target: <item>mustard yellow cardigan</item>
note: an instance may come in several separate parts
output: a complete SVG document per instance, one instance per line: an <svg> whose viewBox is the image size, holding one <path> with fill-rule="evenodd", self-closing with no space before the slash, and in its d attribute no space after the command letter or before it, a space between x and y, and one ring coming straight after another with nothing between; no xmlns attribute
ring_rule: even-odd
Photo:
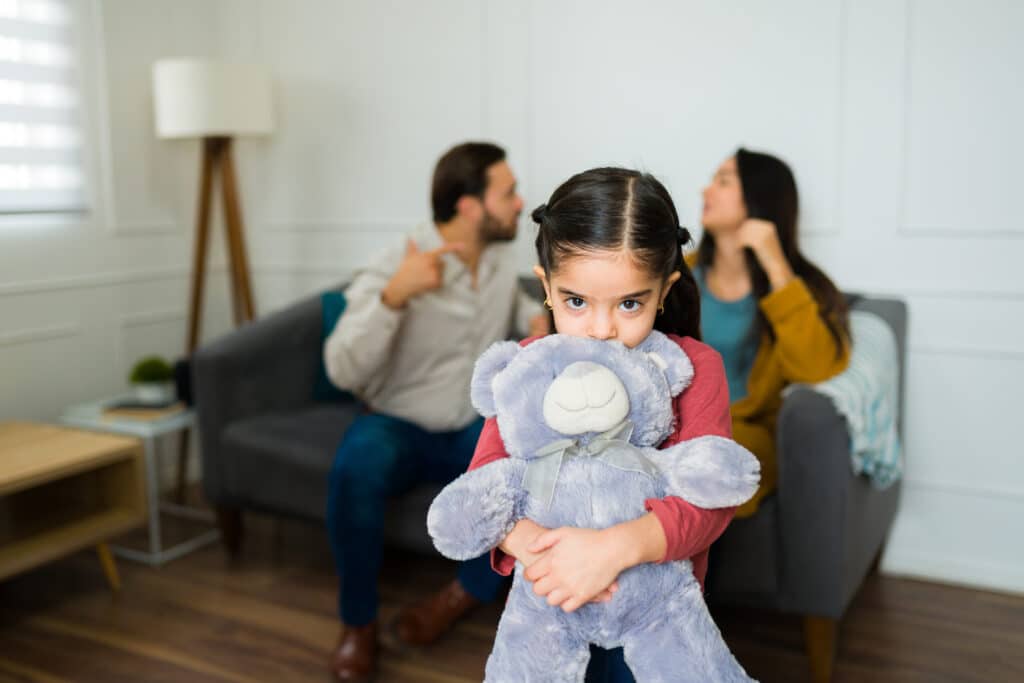
<svg viewBox="0 0 1024 683"><path fill-rule="evenodd" d="M762 499L776 488L778 479L775 439L777 417L782 404L781 392L789 383L814 383L823 381L843 371L849 362L849 344L845 342L839 350L820 313L818 304L803 280L797 276L781 289L771 292L759 301L759 305L776 335L774 341L766 333L762 338L747 383L748 394L730 405L734 439L753 453L761 463L761 483L755 496L737 510L736 517L750 516L756 511Z"/></svg>

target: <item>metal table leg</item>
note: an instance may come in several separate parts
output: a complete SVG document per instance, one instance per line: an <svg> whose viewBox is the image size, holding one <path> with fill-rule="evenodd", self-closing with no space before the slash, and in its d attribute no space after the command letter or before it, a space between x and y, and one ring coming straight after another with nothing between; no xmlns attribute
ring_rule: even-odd
<svg viewBox="0 0 1024 683"><path fill-rule="evenodd" d="M120 557L154 566L159 566L216 541L220 538L219 530L211 529L168 548L163 547L160 515L162 511L182 518L205 521L212 521L213 517L211 512L173 503L161 502L160 495L160 469L157 453L157 444L154 437L143 438L146 473L148 519L147 530L149 551L145 552L121 546L112 546L111 550Z"/></svg>

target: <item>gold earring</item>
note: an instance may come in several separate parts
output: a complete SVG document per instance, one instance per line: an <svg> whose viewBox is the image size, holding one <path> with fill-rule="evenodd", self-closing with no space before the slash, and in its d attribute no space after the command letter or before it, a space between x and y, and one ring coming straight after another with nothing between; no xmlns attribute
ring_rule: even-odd
<svg viewBox="0 0 1024 683"><path fill-rule="evenodd" d="M659 305L658 312L660 314L664 314L665 312L664 302Z"/></svg>
<svg viewBox="0 0 1024 683"><path fill-rule="evenodd" d="M544 306L550 310L553 310L553 307L548 298L547 297L544 301Z"/></svg>

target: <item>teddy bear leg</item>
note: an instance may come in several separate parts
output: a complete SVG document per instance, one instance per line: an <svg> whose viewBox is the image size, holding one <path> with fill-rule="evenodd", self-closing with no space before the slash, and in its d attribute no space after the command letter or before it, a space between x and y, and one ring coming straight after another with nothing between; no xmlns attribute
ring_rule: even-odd
<svg viewBox="0 0 1024 683"><path fill-rule="evenodd" d="M571 634L562 622L554 608L544 614L535 610L517 609L517 602L511 598L500 621L493 649L486 665L485 683L582 683L589 658L589 648L587 643Z"/></svg>
<svg viewBox="0 0 1024 683"><path fill-rule="evenodd" d="M638 683L702 683L708 681L727 683L744 683L752 681L732 654L711 617L699 592L689 590L673 597L651 623L639 625L623 638L625 661Z"/></svg>

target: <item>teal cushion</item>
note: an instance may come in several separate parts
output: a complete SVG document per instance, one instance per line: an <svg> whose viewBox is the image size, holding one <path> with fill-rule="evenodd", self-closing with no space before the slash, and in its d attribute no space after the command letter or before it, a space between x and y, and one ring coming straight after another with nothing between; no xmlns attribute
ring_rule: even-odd
<svg viewBox="0 0 1024 683"><path fill-rule="evenodd" d="M322 319L320 349L336 325L346 306L345 293L338 291L329 291L321 294L321 315ZM353 395L335 386L329 379L323 359L323 355L321 352L318 367L318 374L314 386L313 397L315 401L324 402L342 402L354 400Z"/></svg>

